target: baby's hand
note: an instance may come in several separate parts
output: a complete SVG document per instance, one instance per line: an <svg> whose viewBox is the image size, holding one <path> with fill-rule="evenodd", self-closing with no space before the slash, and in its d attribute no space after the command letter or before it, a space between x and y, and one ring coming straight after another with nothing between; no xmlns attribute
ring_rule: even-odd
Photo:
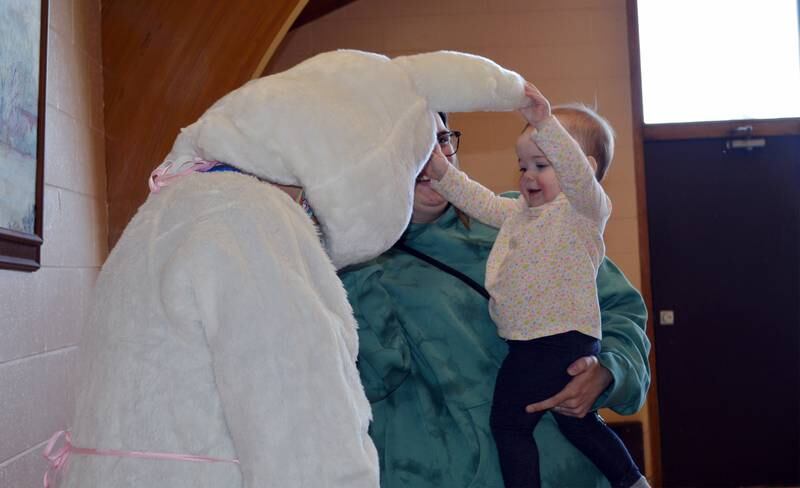
<svg viewBox="0 0 800 488"><path fill-rule="evenodd" d="M442 179L447 171L450 164L449 162L442 152L441 147L437 144L436 144L427 165L423 170L423 174L437 180L437 181Z"/></svg>
<svg viewBox="0 0 800 488"><path fill-rule="evenodd" d="M532 83L526 81L525 88L525 94L529 99L531 104L519 110L528 123L535 127L546 119L551 116L551 110L550 103Z"/></svg>

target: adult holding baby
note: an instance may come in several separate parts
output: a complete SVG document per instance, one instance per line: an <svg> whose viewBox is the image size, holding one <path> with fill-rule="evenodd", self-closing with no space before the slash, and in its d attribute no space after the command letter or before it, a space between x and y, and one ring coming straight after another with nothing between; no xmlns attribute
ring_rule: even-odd
<svg viewBox="0 0 800 488"><path fill-rule="evenodd" d="M485 290L481 293L487 260L498 230L465 218L432 188L425 175L417 180L412 221L400 246L365 264L354 267L341 274L360 327L359 370L373 409L374 421L370 431L380 454L382 487L386 488L454 486L504 486L489 423L495 376L508 351L489 315ZM550 408L566 416L582 417L595 408L608 407L622 414L634 413L643 404L649 384L648 354L650 345L645 335L646 309L641 297L612 262L606 259L600 264L596 281L603 336L601 354L576 359L566 370L574 378L563 390L531 409ZM597 469L561 434L552 415L545 414L534 433L539 447L542 486L609 486ZM454 163L458 137L442 123L439 128L439 140L443 154Z"/></svg>

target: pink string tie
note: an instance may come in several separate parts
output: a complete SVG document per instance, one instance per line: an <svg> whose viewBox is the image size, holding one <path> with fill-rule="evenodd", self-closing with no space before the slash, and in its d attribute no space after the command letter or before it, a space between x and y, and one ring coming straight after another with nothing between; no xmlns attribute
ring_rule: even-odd
<svg viewBox="0 0 800 488"><path fill-rule="evenodd" d="M71 454L136 458L183 461L207 463L230 463L239 465L239 461L205 456L157 452L140 451L104 450L78 447L71 444L71 432L62 430L55 433L49 440L42 453L47 460L49 465L43 480L44 488L51 488L52 475L63 473ZM63 436L63 445L53 453L55 445Z"/></svg>
<svg viewBox="0 0 800 488"><path fill-rule="evenodd" d="M158 193L161 188L169 185L174 180L195 172L206 172L221 163L214 161L207 161L196 156L192 161L186 161L181 163L178 171L172 174L167 174L176 163L173 161L166 161L153 170L149 176L148 183L151 193ZM179 169L185 167L184 169Z"/></svg>

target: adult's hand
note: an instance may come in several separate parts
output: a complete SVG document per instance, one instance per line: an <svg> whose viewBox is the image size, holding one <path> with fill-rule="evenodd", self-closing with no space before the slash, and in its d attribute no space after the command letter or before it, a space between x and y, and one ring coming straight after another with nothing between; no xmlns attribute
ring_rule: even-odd
<svg viewBox="0 0 800 488"><path fill-rule="evenodd" d="M526 406L526 412L531 413L551 409L555 412L565 415L582 418L590 411L595 401L606 388L611 384L612 378L611 374L605 367L600 364L595 356L586 356L578 359L569 366L567 371L573 378L559 393L545 400Z"/></svg>

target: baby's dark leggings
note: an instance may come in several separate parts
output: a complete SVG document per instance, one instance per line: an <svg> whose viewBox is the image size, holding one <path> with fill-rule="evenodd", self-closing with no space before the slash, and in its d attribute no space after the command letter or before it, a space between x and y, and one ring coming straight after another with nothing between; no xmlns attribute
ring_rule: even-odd
<svg viewBox="0 0 800 488"><path fill-rule="evenodd" d="M509 352L498 373L491 415L491 428L497 445L501 468L506 488L540 487L539 455L533 432L544 412L529 414L525 412L525 406L548 398L562 390L571 379L567 371L568 366L580 357L600 354L600 342L593 337L574 331L527 341L508 341ZM595 412L591 412L581 419L552 412L564 436L589 458L606 477L613 488L628 488L642 476L623 443Z"/></svg>

